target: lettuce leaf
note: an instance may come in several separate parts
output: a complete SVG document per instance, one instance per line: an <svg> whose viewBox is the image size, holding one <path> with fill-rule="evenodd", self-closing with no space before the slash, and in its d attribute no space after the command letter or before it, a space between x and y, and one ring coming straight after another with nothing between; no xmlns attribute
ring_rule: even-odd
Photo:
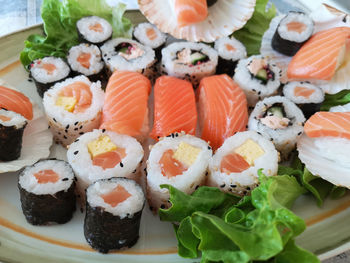
<svg viewBox="0 0 350 263"><path fill-rule="evenodd" d="M319 262L316 256L295 245L294 238L302 233L306 227L304 221L288 209L299 195L305 193L305 189L300 185L295 177L287 175L270 177L266 177L260 172L260 185L252 191L251 196L247 196L238 201L237 197L232 195L218 192L216 188L208 187L201 187L191 195L185 194L170 185L162 186L169 189L172 207L168 209L161 209L159 213L162 220L174 222L181 219L180 224L174 226L179 248L178 252L180 256L188 258L196 258L201 254L201 262L234 262L239 263L266 260L273 262L284 262L285 258L290 258L289 262Z"/></svg>
<svg viewBox="0 0 350 263"><path fill-rule="evenodd" d="M350 102L350 90L344 90L334 94L327 94L326 93L324 102L322 103L321 110L324 111L329 111L331 107L335 106L342 105L346 104Z"/></svg>
<svg viewBox="0 0 350 263"><path fill-rule="evenodd" d="M20 55L20 59L23 66L27 69L30 64L33 60L47 56L65 57L70 47L78 44L78 35L76 29L76 23L81 17L94 15L102 17L111 23L114 37L131 37L131 33L132 25L130 21L123 16L127 5L121 4L113 8L107 5L106 0L62 0L44 0L41 9L41 13L44 24L44 36L40 35L30 35L25 42L25 46Z"/></svg>
<svg viewBox="0 0 350 263"><path fill-rule="evenodd" d="M254 12L250 20L246 24L243 28L233 33L233 36L243 43L246 48L248 56L254 55L256 54L260 54L260 47L262 38L264 33L269 27L271 20L275 17L276 13L276 9L273 4L267 9L268 0L257 0Z"/></svg>

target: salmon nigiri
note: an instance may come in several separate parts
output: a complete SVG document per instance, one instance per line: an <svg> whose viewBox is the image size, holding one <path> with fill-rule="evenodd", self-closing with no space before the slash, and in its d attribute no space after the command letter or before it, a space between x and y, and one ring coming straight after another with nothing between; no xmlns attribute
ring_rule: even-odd
<svg viewBox="0 0 350 263"><path fill-rule="evenodd" d="M178 25L180 27L186 26L191 24L198 23L206 19L206 18L208 14L207 1L205 0L175 0L175 4L174 8L177 19Z"/></svg>
<svg viewBox="0 0 350 263"><path fill-rule="evenodd" d="M151 84L149 80L141 74L136 72L119 71L115 71L110 78L106 89L105 100L103 108L102 122L100 128L110 130L120 134L124 134L132 136L138 139L143 139L148 132L148 110L147 106L149 93L151 88Z"/></svg>
<svg viewBox="0 0 350 263"><path fill-rule="evenodd" d="M154 125L150 136L155 139L166 136L172 133L184 131L186 133L194 135L197 121L197 116L195 98L193 88L190 82L173 77L167 76L163 76L158 78L154 87Z"/></svg>
<svg viewBox="0 0 350 263"><path fill-rule="evenodd" d="M319 32L312 36L301 48L292 59L288 67L287 73L288 79L311 80L331 80L337 70L341 65L345 56L346 48L348 42L349 44L350 36L350 27L338 27Z"/></svg>
<svg viewBox="0 0 350 263"><path fill-rule="evenodd" d="M216 75L204 78L201 80L199 88L199 110L201 119L202 139L209 141L210 145L215 149L221 146L225 139L233 135L239 131L245 131L248 120L248 110L246 97L244 93L239 87L229 76L224 74L225 75Z"/></svg>
<svg viewBox="0 0 350 263"><path fill-rule="evenodd" d="M7 110L15 112L21 115L27 119L31 121L33 117L33 113L32 104L29 99L29 98L25 96L25 95L18 91L4 87L5 86L0 86L0 108L3 108Z"/></svg>

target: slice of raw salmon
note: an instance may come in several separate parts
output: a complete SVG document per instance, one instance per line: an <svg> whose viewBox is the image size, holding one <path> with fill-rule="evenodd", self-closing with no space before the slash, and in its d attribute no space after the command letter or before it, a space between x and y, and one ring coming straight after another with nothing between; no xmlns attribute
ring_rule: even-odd
<svg viewBox="0 0 350 263"><path fill-rule="evenodd" d="M21 115L30 121L33 117L33 113L32 104L29 99L23 94L22 93L12 89L7 88L3 86L0 86L0 108L3 108L7 110L15 112Z"/></svg>
<svg viewBox="0 0 350 263"><path fill-rule="evenodd" d="M59 179L59 175L54 171L50 169L46 170L39 171L39 172L34 174L39 184L54 183L56 183Z"/></svg>
<svg viewBox="0 0 350 263"><path fill-rule="evenodd" d="M109 80L107 85L103 110L101 129L105 129L113 131L117 133L129 135L137 138L138 139L142 139L148 132L148 98L151 88L151 84L149 80L141 74L136 72L115 71Z"/></svg>
<svg viewBox="0 0 350 263"><path fill-rule="evenodd" d="M158 78L154 87L154 120L153 129L150 135L153 139L166 136L172 133L184 131L186 133L194 135L197 121L197 115L195 97L194 91L191 83L187 81L168 76L163 76Z"/></svg>
<svg viewBox="0 0 350 263"><path fill-rule="evenodd" d="M81 66L86 68L89 69L91 65L90 63L91 55L92 54L83 52L78 56L77 60L81 65Z"/></svg>
<svg viewBox="0 0 350 263"><path fill-rule="evenodd" d="M196 23L198 23L206 19L206 18L208 14L207 1L205 0L175 0L174 7L175 12L177 19L178 26L181 27Z"/></svg>
<svg viewBox="0 0 350 263"><path fill-rule="evenodd" d="M99 166L103 168L104 170L106 169L113 168L121 162L122 160L126 155L125 149L123 148L119 148L119 147L114 151L106 152L95 156L92 160L93 165Z"/></svg>
<svg viewBox="0 0 350 263"><path fill-rule="evenodd" d="M123 186L119 185L116 187L110 192L106 194L102 194L101 196L104 200L104 202L112 206L113 207L117 206L118 204L123 202L130 197L131 197L131 195Z"/></svg>
<svg viewBox="0 0 350 263"><path fill-rule="evenodd" d="M243 171L248 169L250 166L242 156L236 153L230 153L223 157L223 158L220 165L221 167L221 172L224 173L228 174L233 173L239 173Z"/></svg>
<svg viewBox="0 0 350 263"><path fill-rule="evenodd" d="M209 142L213 149L217 149L221 146L225 139L240 131L245 131L248 120L248 112L246 96L236 83L227 75L223 74L203 78L200 83L199 90L199 107L200 121L202 133L202 139Z"/></svg>
<svg viewBox="0 0 350 263"><path fill-rule="evenodd" d="M174 151L172 150L168 150L164 152L159 162L160 168L161 166L161 171L163 175L169 178L182 174L183 172L187 170L187 169L182 163L177 160L173 158Z"/></svg>
<svg viewBox="0 0 350 263"><path fill-rule="evenodd" d="M311 117L306 123L304 127L305 134L310 137L326 137L324 136L338 137L350 139L350 112L318 112Z"/></svg>
<svg viewBox="0 0 350 263"><path fill-rule="evenodd" d="M295 87L294 91L294 95L298 97L299 96L303 97L308 98L315 92L315 90L308 88L302 87L296 86L298 87Z"/></svg>
<svg viewBox="0 0 350 263"><path fill-rule="evenodd" d="M92 100L92 94L89 85L83 82L79 81L73 83L66 86L60 91L59 96L69 97L73 97L75 98L77 102L74 107L73 113L78 113L83 112L88 108L90 107Z"/></svg>
<svg viewBox="0 0 350 263"><path fill-rule="evenodd" d="M304 80L331 80L341 63L344 56L344 51L349 40L350 36L350 27L338 27L327 30L321 31L312 36L302 47L291 60L287 70L287 75L289 79Z"/></svg>

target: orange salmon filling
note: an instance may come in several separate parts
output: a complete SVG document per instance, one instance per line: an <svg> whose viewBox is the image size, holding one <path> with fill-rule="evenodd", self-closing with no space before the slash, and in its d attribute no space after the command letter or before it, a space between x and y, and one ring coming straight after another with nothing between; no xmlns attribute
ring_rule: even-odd
<svg viewBox="0 0 350 263"><path fill-rule="evenodd" d="M59 96L68 97L73 97L75 98L77 102L74 107L73 113L79 113L83 112L88 108L90 107L92 100L92 94L90 90L89 85L83 82L77 82L73 83L63 88L59 94Z"/></svg>
<svg viewBox="0 0 350 263"><path fill-rule="evenodd" d="M250 166L245 160L242 156L236 153L230 153L223 158L220 165L222 174L223 173L229 174L232 173L239 173L248 169Z"/></svg>
<svg viewBox="0 0 350 263"><path fill-rule="evenodd" d="M96 23L94 24L89 26L89 29L96 32L103 32L103 28L101 24L100 23Z"/></svg>
<svg viewBox="0 0 350 263"><path fill-rule="evenodd" d="M110 192L106 194L101 195L102 199L103 197L104 202L112 206L113 207L117 206L118 204L123 202L131 196L131 195L123 186L119 185L116 187Z"/></svg>
<svg viewBox="0 0 350 263"><path fill-rule="evenodd" d="M183 165L182 163L177 160L173 158L174 151L172 150L168 150L164 152L159 162L163 176L165 176L169 178L179 175L186 171L188 168Z"/></svg>
<svg viewBox="0 0 350 263"><path fill-rule="evenodd" d="M112 168L119 164L126 155L126 153L124 148L118 148L114 151L106 152L95 156L92 160L93 165L102 167L104 170L107 169Z"/></svg>
<svg viewBox="0 0 350 263"><path fill-rule="evenodd" d="M315 90L302 87L295 87L294 91L294 95L297 96L301 96L307 98L309 98L315 91Z"/></svg>
<svg viewBox="0 0 350 263"><path fill-rule="evenodd" d="M39 172L34 174L39 184L54 183L56 183L59 179L59 175L57 173L50 169L51 170L43 170Z"/></svg>
<svg viewBox="0 0 350 263"><path fill-rule="evenodd" d="M146 34L149 39L152 40L156 39L157 35L154 29L150 28L146 30Z"/></svg>
<svg viewBox="0 0 350 263"><path fill-rule="evenodd" d="M46 70L49 75L52 75L56 69L57 69L55 65L50 63L43 63L42 66L42 68Z"/></svg>
<svg viewBox="0 0 350 263"><path fill-rule="evenodd" d="M233 46L229 44L225 44L226 50L232 52L236 51L236 48Z"/></svg>
<svg viewBox="0 0 350 263"><path fill-rule="evenodd" d="M82 52L77 59L77 60L81 65L82 66L88 69L89 67L90 69L90 61L91 55L90 53L86 53Z"/></svg>
<svg viewBox="0 0 350 263"><path fill-rule="evenodd" d="M7 116L3 115L0 115L0 120L3 121L7 121L11 120L11 118Z"/></svg>
<svg viewBox="0 0 350 263"><path fill-rule="evenodd" d="M287 24L287 27L288 31L292 31L300 33L304 32L307 26L303 23L299 22L291 22Z"/></svg>

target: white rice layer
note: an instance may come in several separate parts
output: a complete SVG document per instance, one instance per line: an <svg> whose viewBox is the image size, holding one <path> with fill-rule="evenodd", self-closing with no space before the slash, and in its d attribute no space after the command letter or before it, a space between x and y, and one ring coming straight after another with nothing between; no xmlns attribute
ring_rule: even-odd
<svg viewBox="0 0 350 263"><path fill-rule="evenodd" d="M126 217L132 218L134 214L142 210L145 202L144 194L141 187L134 181L129 179L123 178L112 178L107 180L99 180L94 183L88 187L86 193L87 197L87 201L91 207L102 207L105 211L110 213L114 215L114 216L118 216L122 219ZM109 193L118 186L122 186L131 196L124 201L120 203L113 207L109 203L105 203L104 199L101 196Z"/></svg>
<svg viewBox="0 0 350 263"><path fill-rule="evenodd" d="M44 160L39 162L38 162L32 166L26 167L19 177L19 182L20 186L28 192L38 195L44 195L48 194L53 195L61 191L67 191L71 186L74 181L74 174L72 169L68 163L64 161L58 160ZM59 180L54 183L50 182L46 183L38 183L38 179L33 175L37 173L44 170L52 170L59 176Z"/></svg>
<svg viewBox="0 0 350 263"><path fill-rule="evenodd" d="M135 28L133 33L135 38L141 43L154 49L158 48L166 42L167 36L166 34L161 32L158 28L150 23L139 23ZM153 30L156 34L156 38L152 40L148 37L147 32L149 30Z"/></svg>
<svg viewBox="0 0 350 263"><path fill-rule="evenodd" d="M94 182L100 179L107 179L113 177L121 177L134 178L137 170L143 157L144 153L142 146L136 139L127 135L118 134L110 131L98 130L97 129L90 132L86 133L78 138L79 139L71 144L67 152L67 158L75 173L78 179L77 184L80 193L82 194L87 187ZM122 166L120 163L113 168L103 169L102 167L93 165L92 159L88 149L88 143L105 135L109 136L111 140L117 147L125 149L126 156L121 160Z"/></svg>
<svg viewBox="0 0 350 263"><path fill-rule="evenodd" d="M160 185L165 184L169 184L190 195L196 188L204 183L205 179L205 174L212 154L212 150L206 142L194 136L181 134L177 137L166 137L162 139L154 145L152 146L147 164L147 194L150 205L157 209L163 205L165 207L169 206L168 200L169 198L169 194L167 189L161 189ZM183 142L200 149L200 151L195 161L184 173L170 178L163 176L159 162L165 151L170 150L176 151L181 142Z"/></svg>
<svg viewBox="0 0 350 263"><path fill-rule="evenodd" d="M302 135L303 131L303 125L305 121L305 118L301 110L292 102L286 98L281 96L276 96L272 97L266 98L265 99L257 103L254 109L249 118L248 125L248 129L255 131L259 133L269 140L273 142L276 148L281 154L282 159L286 159L291 151L294 149L298 138ZM281 103L283 106L287 117L291 121L291 125L290 125L283 129L273 129L263 124L260 120L268 108L276 103Z"/></svg>
<svg viewBox="0 0 350 263"><path fill-rule="evenodd" d="M233 37L229 38L230 37L224 37L215 41L215 43L214 47L217 51L220 57L221 57L226 60L230 60L235 61L245 58L247 55L246 49L244 45L239 41ZM230 47L232 48L227 48Z"/></svg>
<svg viewBox="0 0 350 263"><path fill-rule="evenodd" d="M252 76L248 69L248 65L255 59L267 59L259 55L255 55L257 56L252 56L245 59L240 59L235 70L234 80L240 87L245 92L249 106L255 106L256 103L263 98L275 95L280 85L280 76L281 72L280 68L266 60L270 69L274 74L274 80L270 79L265 86L260 80L259 80Z"/></svg>
<svg viewBox="0 0 350 263"><path fill-rule="evenodd" d="M318 87L312 84L305 82L301 82L293 81L295 82L290 82L285 85L283 89L283 93L285 97L289 99L293 102L297 104L318 103L320 103L324 101L324 92ZM300 87L305 88L309 90L313 90L314 92L308 97L300 96L296 96L294 92L296 87Z"/></svg>
<svg viewBox="0 0 350 263"><path fill-rule="evenodd" d="M307 15L303 13L297 12L289 12L280 22L280 23L277 29L278 30L278 34L284 39L291 41L300 43L305 41L311 37L314 28L312 19ZM288 30L288 24L294 22L303 23L306 27L306 29L299 33L299 32L291 30Z"/></svg>
<svg viewBox="0 0 350 263"><path fill-rule="evenodd" d="M81 18L77 23L77 28L79 32L79 33L83 35L84 39L92 43L99 43L104 41L111 37L113 32L112 27L108 21L100 17L94 16L89 16L87 17ZM100 24L102 28L102 32L95 31L91 29L96 23Z"/></svg>
<svg viewBox="0 0 350 263"><path fill-rule="evenodd" d="M86 76L88 76L99 73L103 68L104 64L101 59L101 52L97 46L88 44L81 44L77 46L73 46L69 51L68 58L68 62L72 69L72 70L80 73ZM89 54L91 55L89 61L90 66L88 67L83 66L78 60L79 57L85 53Z"/></svg>
<svg viewBox="0 0 350 263"><path fill-rule="evenodd" d="M211 186L217 187L221 190L227 192L233 192L242 195L246 194L258 184L258 170L262 168L263 172L266 176L272 176L277 174L278 166L278 153L272 142L254 131L246 131L244 132L239 132L232 136L226 139L222 146L215 153L209 164L209 170L208 185ZM258 144L264 152L264 154L254 160L254 165L240 173L232 173L228 174L221 172L221 160L227 155L234 152L239 147L247 141L249 139Z"/></svg>
<svg viewBox="0 0 350 263"><path fill-rule="evenodd" d="M31 75L37 82L45 84L55 82L61 80L65 78L69 75L70 71L70 69L66 62L63 61L63 59L54 57L45 57L45 58L34 60L32 64L31 65L30 73ZM53 64L56 68L52 71L54 72L49 72L44 68L43 64Z"/></svg>
<svg viewBox="0 0 350 263"><path fill-rule="evenodd" d="M10 120L3 121L0 117L0 125L8 127L15 126L17 130L23 127L27 124L27 119L25 118L21 115L15 112L6 110L4 109L0 109L0 115L10 118Z"/></svg>

